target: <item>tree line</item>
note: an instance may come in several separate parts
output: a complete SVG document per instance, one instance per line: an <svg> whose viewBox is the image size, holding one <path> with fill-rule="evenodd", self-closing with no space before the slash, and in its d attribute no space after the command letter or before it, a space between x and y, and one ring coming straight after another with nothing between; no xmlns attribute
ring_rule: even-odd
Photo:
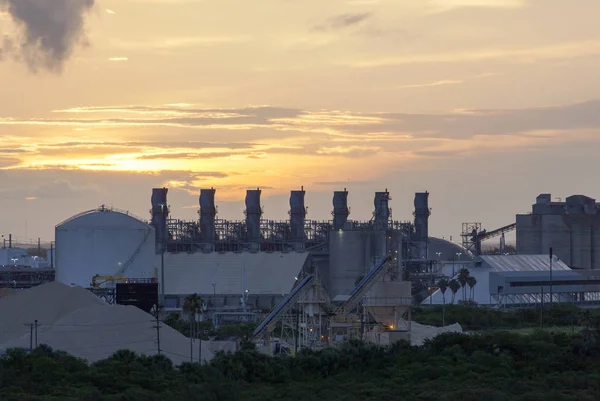
<svg viewBox="0 0 600 401"><path fill-rule="evenodd" d="M63 401L87 400L92 401L239 400L394 400L400 399L445 401L556 400L600 400L600 343L597 336L539 331L529 335L498 331L472 335L445 333L417 348L403 341L388 348L353 340L338 347L317 351L303 350L294 357L284 356L270 357L252 348L230 354L220 353L208 364L186 363L176 367L164 356L140 356L126 350L117 352L109 358L89 365L81 359L41 346L29 353L19 349L10 350L0 358L0 398L4 401Z"/></svg>

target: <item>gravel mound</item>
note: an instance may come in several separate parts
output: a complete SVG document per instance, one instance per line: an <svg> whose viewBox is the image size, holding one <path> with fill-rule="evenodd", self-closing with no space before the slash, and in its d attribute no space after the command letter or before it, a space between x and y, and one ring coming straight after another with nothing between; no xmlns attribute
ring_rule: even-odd
<svg viewBox="0 0 600 401"><path fill-rule="evenodd" d="M4 298L14 294L17 291L11 288L0 288L0 298Z"/></svg>
<svg viewBox="0 0 600 401"><path fill-rule="evenodd" d="M462 333L463 331L462 327L457 323L443 327L439 327L423 325L415 322L411 322L410 341L413 346L422 346L427 339L431 339L442 333L449 332L453 332ZM387 332L383 331L371 331L366 334L367 341L373 342L378 344L385 345L389 345L389 337Z"/></svg>
<svg viewBox="0 0 600 401"><path fill-rule="evenodd" d="M51 325L61 318L78 309L92 306L107 305L104 301L88 291L80 287L72 287L56 282L51 282L24 291L20 291L11 296L0 299L0 345L16 336L25 334L29 335L30 330L29 325L38 320L39 325Z"/></svg>
<svg viewBox="0 0 600 401"><path fill-rule="evenodd" d="M59 349L92 362L107 358L115 352L122 349L128 349L139 354L151 355L158 353L156 322L154 317L134 306L112 305L98 305L76 310L50 325L41 326L38 330L38 344L46 344L55 349ZM190 360L190 340L167 325L160 323L160 350L176 364ZM4 344L3 348L21 347L25 348L29 347L29 333ZM194 357L197 362L198 350L194 349Z"/></svg>
<svg viewBox="0 0 600 401"><path fill-rule="evenodd" d="M415 322L411 322L411 345L422 346L426 339L430 339L435 337L440 334L448 332L453 332L462 333L463 331L462 327L457 323L443 327L438 327L423 325Z"/></svg>
<svg viewBox="0 0 600 401"><path fill-rule="evenodd" d="M54 349L61 350L92 362L110 357L115 352L122 349L128 349L139 354L152 355L158 352L156 320L153 316L134 306L109 305L92 293L80 287L72 287L55 282L30 289L0 300L0 350L17 347L28 349L30 344L30 323L38 319L38 345L46 344ZM175 365L190 361L192 355L194 361L198 361L199 353L199 342L190 343L190 339L163 323L160 323L160 346L162 354L170 358ZM233 350L235 343L226 343L202 341L202 360L210 360L217 350Z"/></svg>

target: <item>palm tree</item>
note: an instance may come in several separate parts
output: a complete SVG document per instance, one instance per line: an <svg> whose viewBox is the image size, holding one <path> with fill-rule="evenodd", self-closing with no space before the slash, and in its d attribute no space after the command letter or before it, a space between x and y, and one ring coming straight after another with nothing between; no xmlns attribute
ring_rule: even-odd
<svg viewBox="0 0 600 401"><path fill-rule="evenodd" d="M452 304L454 304L455 296L457 292L461 287L461 286L458 280L454 279L451 279L448 284L448 286L452 292Z"/></svg>
<svg viewBox="0 0 600 401"><path fill-rule="evenodd" d="M197 294L192 294L185 298L183 307L183 311L188 313L190 317L190 320L195 320L195 315L201 311L204 303L202 297Z"/></svg>
<svg viewBox="0 0 600 401"><path fill-rule="evenodd" d="M466 268L461 268L459 271L458 276L458 280L462 288L463 292L463 297L462 299L464 303L467 299L466 294L466 289L467 281L470 275L470 271Z"/></svg>
<svg viewBox="0 0 600 401"><path fill-rule="evenodd" d="M191 328L195 327L196 319L197 315L202 311L204 304L202 297L197 294L193 294L186 297L184 301L183 308L182 308L184 312L188 313L190 321Z"/></svg>
<svg viewBox="0 0 600 401"><path fill-rule="evenodd" d="M445 324L445 293L448 287L448 280L444 278L443 278L439 280L438 285L439 289L442 294L443 301L442 316L442 325L444 328Z"/></svg>
<svg viewBox="0 0 600 401"><path fill-rule="evenodd" d="M467 284L470 288L470 298L473 302L474 298L474 288L477 283L476 277L470 276L467 278Z"/></svg>

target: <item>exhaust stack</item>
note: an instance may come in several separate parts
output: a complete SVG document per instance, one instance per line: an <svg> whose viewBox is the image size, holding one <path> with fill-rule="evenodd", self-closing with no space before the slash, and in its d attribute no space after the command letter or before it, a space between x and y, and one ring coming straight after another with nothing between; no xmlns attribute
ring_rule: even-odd
<svg viewBox="0 0 600 401"><path fill-rule="evenodd" d="M152 207L151 212L151 224L155 229L155 250L157 254L164 252L165 250L168 237L167 222L167 218L169 214L169 209L167 203L167 198L168 188L153 188L152 191L151 203Z"/></svg>
<svg viewBox="0 0 600 401"><path fill-rule="evenodd" d="M343 191L335 191L333 198L333 229L336 230L343 230L346 223L348 219L350 212L348 206L348 192L345 187Z"/></svg>
<svg viewBox="0 0 600 401"><path fill-rule="evenodd" d="M389 193L386 188L385 192L376 192L374 202L375 210L374 215L375 225L376 229L384 230L388 230L388 223L390 215L389 202L390 198Z"/></svg>
<svg viewBox="0 0 600 401"><path fill-rule="evenodd" d="M260 223L262 213L262 209L260 201L261 191L258 187L256 190L247 190L246 201L245 199L246 211L245 210L246 218L247 237L249 242L257 243L261 240Z"/></svg>
<svg viewBox="0 0 600 401"><path fill-rule="evenodd" d="M292 242L301 242L305 239L304 230L306 214L305 201L305 192L302 186L301 191L291 191L290 202L290 215L291 237Z"/></svg>
<svg viewBox="0 0 600 401"><path fill-rule="evenodd" d="M216 209L215 204L215 197L216 189L212 188L208 189L201 189L199 198L200 212L199 210L200 218L200 228L201 238L203 243L213 244L216 239L215 230Z"/></svg>

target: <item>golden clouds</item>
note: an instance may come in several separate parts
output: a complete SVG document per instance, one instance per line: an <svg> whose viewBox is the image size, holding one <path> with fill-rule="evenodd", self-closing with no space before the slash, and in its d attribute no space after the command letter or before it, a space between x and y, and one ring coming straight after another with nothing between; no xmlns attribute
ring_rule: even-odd
<svg viewBox="0 0 600 401"><path fill-rule="evenodd" d="M5 118L0 120L0 125L10 128L35 124L40 129L26 141L16 136L5 136L0 151L1 169L61 169L70 170L145 173L188 171L193 175L183 180L174 178L168 181L169 186L191 191L201 185L208 184L223 188L224 196L239 196L239 188L247 183L267 187L286 187L300 185L308 179L319 176L322 182L339 180L340 176L351 176L358 181L376 179L379 170L411 169L420 164L478 154L537 149L571 141L594 140L590 133L600 131L600 102L588 102L564 106L515 110L460 110L443 114L359 113L335 110L310 111L266 106L231 109L203 109L187 105L74 108L55 111L53 119L27 119ZM570 135L558 135L564 128L573 131ZM65 126L86 131L64 131Z"/></svg>

